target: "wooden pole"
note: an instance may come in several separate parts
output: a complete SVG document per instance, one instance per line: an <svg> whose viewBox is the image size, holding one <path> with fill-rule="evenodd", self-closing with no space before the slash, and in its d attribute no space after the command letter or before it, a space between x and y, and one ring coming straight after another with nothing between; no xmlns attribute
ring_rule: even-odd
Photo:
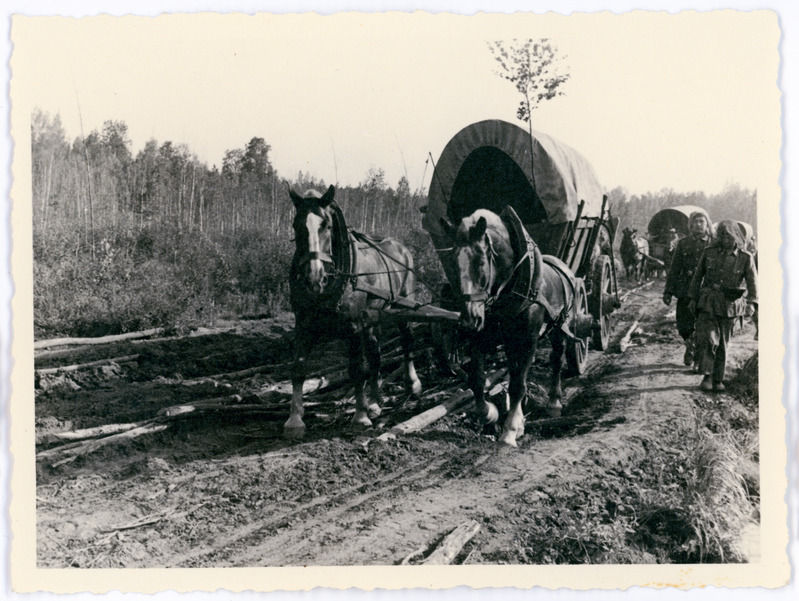
<svg viewBox="0 0 799 601"><path fill-rule="evenodd" d="M149 337L163 332L163 328L156 328L137 332L93 338L61 338L57 339L34 341L34 349L47 348L56 346L75 345L79 344L88 345L104 344L108 343Z"/></svg>
<svg viewBox="0 0 799 601"><path fill-rule="evenodd" d="M427 558L423 561L423 565L448 565L455 559L467 542L473 538L480 530L480 525L474 520L469 520L456 527Z"/></svg>
<svg viewBox="0 0 799 601"><path fill-rule="evenodd" d="M390 430L379 436L376 440L386 441L394 438L398 435L405 434L419 430L462 407L473 399L473 393L470 389L458 392L446 402L438 405L395 426ZM489 387L505 376L507 369L503 368L492 373L487 379Z"/></svg>

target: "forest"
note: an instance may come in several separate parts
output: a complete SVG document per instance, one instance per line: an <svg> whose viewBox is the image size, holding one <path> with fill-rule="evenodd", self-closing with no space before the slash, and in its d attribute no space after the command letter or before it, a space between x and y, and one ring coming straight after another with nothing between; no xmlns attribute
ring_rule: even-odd
<svg viewBox="0 0 799 601"><path fill-rule="evenodd" d="M107 120L100 129L69 141L59 118L36 109L31 122L34 295L34 331L37 338L60 335L97 336L157 327L183 331L227 317L263 317L289 310L287 276L293 251L292 210L287 188L302 192L312 187L322 191L330 182L318 181L301 171L291 178L277 173L270 160L271 147L265 139L254 136L240 148L226 151L219 166L202 163L187 145L150 140L134 155L125 121ZM337 187L336 197L350 226L365 233L388 234L406 243L414 254L422 289L437 290L444 279L427 234L422 230L420 208L427 203L425 190L412 190L405 176L392 188L381 168L370 169L358 185ZM714 221L732 217L756 225L757 192L730 182L719 194L683 193L668 189L634 196L617 186L608 192L613 215L620 218L621 225L644 231L651 216L664 207L687 204L705 207Z"/></svg>

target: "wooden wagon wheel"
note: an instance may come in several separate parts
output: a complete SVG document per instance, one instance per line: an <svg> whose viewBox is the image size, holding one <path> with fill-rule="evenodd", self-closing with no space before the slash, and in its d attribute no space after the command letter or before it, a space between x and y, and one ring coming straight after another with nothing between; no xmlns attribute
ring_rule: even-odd
<svg viewBox="0 0 799 601"><path fill-rule="evenodd" d="M588 307L591 314L596 320L599 326L594 329L592 340L594 348L598 350L604 350L608 348L611 329L611 321L610 314L613 308L609 305L615 292L615 284L612 272L611 260L609 256L603 254L598 256L594 263L591 275L591 295L588 300Z"/></svg>
<svg viewBox="0 0 799 601"><path fill-rule="evenodd" d="M567 374L571 376L578 376L583 374L587 366L588 352L588 347L590 335L586 337L568 341L565 352L567 365ZM581 315L589 315L588 300L582 280L578 278L575 298L576 314Z"/></svg>

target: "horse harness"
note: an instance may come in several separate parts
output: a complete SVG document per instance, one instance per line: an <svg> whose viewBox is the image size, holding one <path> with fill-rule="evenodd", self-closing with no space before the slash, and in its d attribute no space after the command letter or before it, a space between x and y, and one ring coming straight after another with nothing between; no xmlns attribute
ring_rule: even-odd
<svg viewBox="0 0 799 601"><path fill-rule="evenodd" d="M564 263L554 256L542 255L513 208L508 204L503 210L500 217L509 231L511 247L518 258L509 276L485 302L494 310L500 310L514 315L522 312L532 305L537 304L545 310L552 325L560 328L567 320L568 314L572 311L576 294L573 277ZM558 271L565 298L568 298L566 287L567 282L572 294L572 303L564 305L561 311L557 312L540 292L540 288L543 276L542 271L543 262Z"/></svg>
<svg viewBox="0 0 799 601"><path fill-rule="evenodd" d="M380 240L357 231L348 227L343 212L337 203L333 202L329 205L332 211L332 254L317 251L307 252L300 256L295 255L292 267L293 278L299 278L300 268L312 260L317 259L332 267L333 282L324 296L325 304L333 305L337 310L343 299L346 288L350 285L353 291L365 292L369 296L382 299L388 306L396 301L398 291L394 291L394 284L390 275L392 271L387 260L394 261L407 270L408 266L385 254L379 246ZM359 277L374 274L358 272L358 244L374 249L385 267L384 273L388 275L389 287L388 293L370 285L359 282Z"/></svg>

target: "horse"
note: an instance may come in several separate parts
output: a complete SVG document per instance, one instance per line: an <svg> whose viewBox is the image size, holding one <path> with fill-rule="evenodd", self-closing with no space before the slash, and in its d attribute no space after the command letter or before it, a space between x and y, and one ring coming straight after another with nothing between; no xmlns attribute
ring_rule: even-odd
<svg viewBox="0 0 799 601"><path fill-rule="evenodd" d="M468 385L473 392L478 413L486 424L498 423L500 417L498 408L485 397L485 355L494 350L497 342L504 342L509 374L509 408L498 442L517 447L516 439L524 433L523 405L526 397L528 373L534 358L539 338L548 335L552 345L550 357L551 376L548 411L551 416L559 416L562 408L561 367L576 294L576 280L567 267L558 258L543 255L518 222L517 233L526 239L527 247L524 251L514 247L507 220L488 210L479 209L456 225L442 217L441 224L443 231L453 244L452 253L458 276L458 286L453 285L462 302L461 325L473 333L468 368ZM515 282L524 275L526 294L520 294ZM528 275L521 274L522 264L527 266Z"/></svg>
<svg viewBox="0 0 799 601"><path fill-rule="evenodd" d="M642 278L646 275L647 261L649 253L649 242L644 238L639 236L636 229L624 228L620 249L621 256L623 261L627 278L631 280L634 276L637 282L641 282Z"/></svg>
<svg viewBox="0 0 799 601"><path fill-rule="evenodd" d="M292 397L289 417L284 426L284 435L290 439L302 438L306 432L303 417L303 386L306 376L306 361L312 346L324 328L330 328L334 334L345 338L348 344L349 365L348 374L355 388L356 407L353 424L360 427L370 427L373 419L381 414L381 399L379 387L380 351L376 333L381 321L381 311L399 296L413 299L415 292L415 277L412 254L399 242L390 238L373 238L347 228L342 211L334 201L335 188L331 185L323 195L311 189L301 196L289 187L289 194L296 210L293 225L296 246L290 272L290 304L295 317L294 354L292 372ZM422 388L411 357L413 341L408 323L398 322L404 361L404 380L411 394L419 395ZM369 403L364 390L368 379L371 398Z"/></svg>

